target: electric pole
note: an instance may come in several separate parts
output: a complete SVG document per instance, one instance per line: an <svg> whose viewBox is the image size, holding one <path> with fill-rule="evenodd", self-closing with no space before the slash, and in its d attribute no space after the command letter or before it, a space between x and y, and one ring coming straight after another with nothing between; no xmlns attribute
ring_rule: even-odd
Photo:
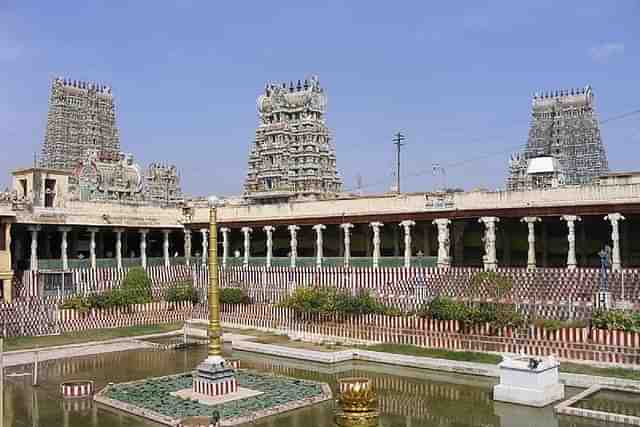
<svg viewBox="0 0 640 427"><path fill-rule="evenodd" d="M400 184L400 169L401 159L400 155L402 146L407 144L403 142L406 138L401 132L397 132L394 136L393 141L394 145L396 145L397 155L396 162L397 160L396 181L396 190L399 195L401 191Z"/></svg>

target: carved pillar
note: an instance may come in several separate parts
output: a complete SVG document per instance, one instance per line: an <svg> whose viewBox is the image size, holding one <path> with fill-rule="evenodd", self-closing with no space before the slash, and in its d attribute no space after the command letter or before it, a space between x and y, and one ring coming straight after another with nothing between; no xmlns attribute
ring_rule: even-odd
<svg viewBox="0 0 640 427"><path fill-rule="evenodd" d="M445 268L450 267L451 263L450 254L450 238L449 225L452 221L447 218L438 218L440 219L435 219L432 223L437 226L438 232L438 243L437 266L440 268Z"/></svg>
<svg viewBox="0 0 640 427"><path fill-rule="evenodd" d="M139 230L140 236L140 250L141 264L143 268L147 268L147 237L149 230L147 229L141 229Z"/></svg>
<svg viewBox="0 0 640 427"><path fill-rule="evenodd" d="M612 271L618 271L621 269L620 246L619 222L625 220L625 218L622 214L618 213L612 213L605 216L604 219L609 221L612 229L611 238L613 246L612 249L612 256L611 265Z"/></svg>
<svg viewBox="0 0 640 427"><path fill-rule="evenodd" d="M202 245L201 243L202 252L201 256L202 258L201 262L203 267L207 267L208 249L208 236L209 230L204 228L200 230L202 237Z"/></svg>
<svg viewBox="0 0 640 427"><path fill-rule="evenodd" d="M400 222L399 226L403 228L404 232L404 267L408 269L411 265L412 245L411 226L415 226L415 221L411 220L405 220Z"/></svg>
<svg viewBox="0 0 640 427"><path fill-rule="evenodd" d="M313 226L316 233L316 267L322 267L323 251L323 232L326 228L326 226L322 224L318 224Z"/></svg>
<svg viewBox="0 0 640 427"><path fill-rule="evenodd" d="M249 265L250 251L250 235L252 232L252 228L250 227L243 227L242 226L241 231L243 233L244 239L244 251L243 266L246 267Z"/></svg>
<svg viewBox="0 0 640 427"><path fill-rule="evenodd" d="M350 236L351 230L354 226L353 224L349 223L344 223L339 226L342 228L344 235L344 266L349 268L350 264L351 252L350 248L351 244Z"/></svg>
<svg viewBox="0 0 640 427"><path fill-rule="evenodd" d="M71 227L59 227L59 231L61 232L61 251L62 269L66 271L69 269L68 258L68 234L71 230Z"/></svg>
<svg viewBox="0 0 640 427"><path fill-rule="evenodd" d="M301 228L296 225L288 225L288 229L290 233L290 264L292 268L296 268L297 254L297 231Z"/></svg>
<svg viewBox="0 0 640 427"><path fill-rule="evenodd" d="M30 269L33 271L38 271L38 234L41 229L42 228L38 225L34 226L27 227L31 233L31 244L30 248L31 252L30 255Z"/></svg>
<svg viewBox="0 0 640 427"><path fill-rule="evenodd" d="M124 230L121 228L115 228L114 231L116 235L115 252L116 264L118 269L122 269L123 268L122 257L122 234Z"/></svg>
<svg viewBox="0 0 640 427"><path fill-rule="evenodd" d="M581 220L580 216L572 215L565 215L560 218L565 221L566 221L568 229L568 238L567 236L568 244L567 269L572 270L577 267L576 253L575 246L575 222Z"/></svg>
<svg viewBox="0 0 640 427"><path fill-rule="evenodd" d="M90 264L92 269L96 269L97 264L96 255L96 235L99 231L99 229L97 228L89 228L88 230L90 234L89 250L90 254L89 253L90 259Z"/></svg>
<svg viewBox="0 0 640 427"><path fill-rule="evenodd" d="M276 228L272 226L269 225L262 227L266 234L266 265L268 268L271 267L272 262L273 248L273 238L272 234L275 229Z"/></svg>
<svg viewBox="0 0 640 427"><path fill-rule="evenodd" d="M493 271L497 268L496 245L496 223L500 221L498 217L481 217L478 221L485 225L485 233L483 238L485 249L485 254L483 258L484 268L487 271Z"/></svg>
<svg viewBox="0 0 640 427"><path fill-rule="evenodd" d="M184 235L184 250L185 262L187 266L191 266L191 252L192 244L191 237L192 239L191 231L188 227L183 229Z"/></svg>
<svg viewBox="0 0 640 427"><path fill-rule="evenodd" d="M528 245L527 268L529 270L536 270L536 261L535 238L535 223L542 220L538 217L523 217L520 222L526 223L528 228Z"/></svg>
<svg viewBox="0 0 640 427"><path fill-rule="evenodd" d="M223 227L219 229L222 234L223 244L222 266L224 270L225 269L227 264L227 260L229 255L229 241L228 237L230 230L228 227Z"/></svg>
<svg viewBox="0 0 640 427"><path fill-rule="evenodd" d="M379 267L379 261L381 249L380 229L384 224L380 222L371 222L370 225L373 231L373 260L372 260L374 269Z"/></svg>
<svg viewBox="0 0 640 427"><path fill-rule="evenodd" d="M166 229L162 230L163 236L163 258L165 268L170 266L169 242L169 236L170 230Z"/></svg>

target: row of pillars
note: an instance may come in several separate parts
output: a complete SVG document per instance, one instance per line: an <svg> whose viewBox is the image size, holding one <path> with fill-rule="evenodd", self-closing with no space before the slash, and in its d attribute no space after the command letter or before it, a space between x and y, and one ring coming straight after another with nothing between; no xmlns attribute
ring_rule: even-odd
<svg viewBox="0 0 640 427"><path fill-rule="evenodd" d="M495 270L499 266L496 254L496 231L500 218L492 216L485 216L477 220L486 227L483 238L484 248L483 263L485 270ZM441 218L431 221L438 229L438 242L437 265L442 268L450 267L451 263L450 248L450 232L449 227L451 220L447 218ZM619 222L626 218L620 213L612 213L605 216L604 220L609 221L611 225L612 255L611 265L614 272L621 269ZM577 268L575 237L575 224L582 219L576 215L563 215L560 219L566 222L568 229L568 238L567 268L573 269ZM541 221L541 217L523 217L520 222L526 223L528 228L528 246L527 267L531 270L536 269L535 230L535 223ZM415 226L415 222L411 220L406 220L399 223L404 232L404 267L411 267L411 244L412 240L411 227ZM378 268L381 252L381 245L380 232L384 224L380 222L370 222L373 233L373 252L372 263L374 268ZM321 268L323 256L323 232L327 227L323 224L317 224L312 227L316 235L316 265ZM350 261L351 229L355 226L349 222L340 225L343 231L344 241L344 266L349 267ZM290 267L296 267L297 251L297 233L301 227L289 224L288 229L290 233ZM268 225L263 227L266 237L266 261L267 267L271 266L273 247L273 241L272 237L275 227ZM244 256L243 263L246 267L249 263L251 234L254 230L250 227L242 227L241 231L244 238ZM229 242L228 238L229 228L221 228L223 244L222 266L226 267L228 257ZM201 230L203 234L203 242L207 241L206 236L207 230ZM206 253L205 247L202 253Z"/></svg>
<svg viewBox="0 0 640 427"><path fill-rule="evenodd" d="M41 225L27 227L31 234L30 257L30 265L31 270L38 271L38 235L41 230ZM61 234L61 252L62 270L69 270L68 251L68 233L73 229L70 227L58 227ZM89 254L91 268L95 269L97 261L96 252L96 236L99 231L99 228L89 228L86 230L90 233ZM115 228L114 231L116 235L115 252L116 264L118 268L123 268L122 255L122 234L126 231L122 228ZM147 238L149 231L148 229L139 229L140 237L140 255L142 268L146 268L147 264ZM163 257L165 266L170 266L169 243L169 235L172 230L162 229L163 237Z"/></svg>
<svg viewBox="0 0 640 427"><path fill-rule="evenodd" d="M501 218L492 216L480 217L479 222L484 224L485 230L483 238L484 248L483 262L485 270L495 270L498 265L496 253L496 228ZM438 242L437 263L438 267L445 268L451 266L450 245L450 218L440 218L432 221L438 232ZM611 265L613 270L621 269L619 223L626 218L619 213L610 213L603 218L611 223L612 256ZM568 231L568 240L567 269L577 268L575 237L575 225L582 219L576 215L564 215L560 218L567 223ZM536 269L535 224L542 219L534 216L528 216L520 220L528 226L528 245L527 268ZM404 230L404 267L410 267L412 241L411 228L416 225L414 220L404 220L397 225ZM373 233L373 241L372 266L378 268L381 254L381 243L380 232L384 224L378 221L369 223ZM339 226L343 230L344 242L344 266L349 267L351 260L351 229L355 226L350 223L344 223ZM316 235L316 265L321 268L323 257L323 233L326 228L325 224L317 224L312 227ZM300 229L298 225L289 225L290 241L290 266L297 267L297 234ZM268 225L261 228L266 233L266 266L271 267L273 255L273 238L274 226ZM37 270L38 262L37 250L39 226L31 226L31 270ZM59 227L62 237L61 241L62 269L68 270L67 237L72 227ZM249 266L252 227L242 227L244 248L243 261L244 266ZM229 227L220 227L223 248L222 255L222 267L226 267L229 256ZM141 262L143 267L147 267L147 241L148 229L139 229ZM96 236L99 228L89 228L90 238L90 263L92 268L96 268ZM122 268L122 228L116 228L115 258L118 268ZM163 257L165 266L170 266L169 245L169 236L171 230L164 229L163 234ZM202 264L207 265L208 243L208 229L201 229L202 239ZM185 237L184 241L186 263L190 264L191 244L191 230L184 229Z"/></svg>

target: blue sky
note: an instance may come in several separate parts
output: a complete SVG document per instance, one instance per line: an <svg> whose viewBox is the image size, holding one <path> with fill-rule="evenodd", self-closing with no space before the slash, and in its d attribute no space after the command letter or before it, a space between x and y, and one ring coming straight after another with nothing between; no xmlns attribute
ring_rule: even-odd
<svg viewBox="0 0 640 427"><path fill-rule="evenodd" d="M8 172L0 178L0 185L9 184L8 170L30 165L43 140L50 81L55 76L104 82L114 87L122 147L145 164L156 159L175 162L182 171L184 189L193 194L235 194L241 191L246 169L246 158L257 124L256 99L267 81L287 81L317 74L330 97L327 118L337 150L338 167L348 188L353 188L359 174L368 192L386 191L392 183L394 157L391 136L400 129L409 137L404 152L404 191L426 191L443 181L431 175L433 162L445 165L447 186L502 188L509 154L526 142L532 92L592 85L601 119L640 109L640 1L554 1L382 2L360 1L313 2L115 1L64 2L0 0L0 170ZM612 170L639 169L640 115L602 125L602 132Z"/></svg>

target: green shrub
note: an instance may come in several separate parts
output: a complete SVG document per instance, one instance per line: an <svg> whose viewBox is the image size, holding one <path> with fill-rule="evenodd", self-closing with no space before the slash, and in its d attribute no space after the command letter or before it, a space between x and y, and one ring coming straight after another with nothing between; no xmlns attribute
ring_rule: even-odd
<svg viewBox="0 0 640 427"><path fill-rule="evenodd" d="M187 281L174 284L167 289L165 296L165 300L169 302L178 302L187 301L193 304L197 304L199 301L199 294L194 287L192 282Z"/></svg>
<svg viewBox="0 0 640 427"><path fill-rule="evenodd" d="M334 303L334 298L333 293L326 289L315 287L299 287L279 305L293 310L297 315L304 314L318 314L322 315L327 314L333 311Z"/></svg>
<svg viewBox="0 0 640 427"><path fill-rule="evenodd" d="M249 298L244 290L240 288L221 288L219 297L222 304L246 304L250 302Z"/></svg>
<svg viewBox="0 0 640 427"><path fill-rule="evenodd" d="M129 270L123 282L120 290L117 295L114 296L122 305L147 303L151 301L151 281L144 269L140 267L134 267Z"/></svg>
<svg viewBox="0 0 640 427"><path fill-rule="evenodd" d="M90 310L90 306L85 299L79 296L75 296L67 300L62 304L61 304L60 308L65 309L73 309L77 310L81 312L86 312Z"/></svg>
<svg viewBox="0 0 640 427"><path fill-rule="evenodd" d="M581 320L564 321L553 319L537 319L532 322L535 326L543 328L549 331L554 331L566 328L583 328L587 326L586 322Z"/></svg>
<svg viewBox="0 0 640 427"><path fill-rule="evenodd" d="M592 320L592 325L597 329L620 330L634 332L640 332L640 312L627 311L621 310L602 310L594 313Z"/></svg>
<svg viewBox="0 0 640 427"><path fill-rule="evenodd" d="M419 310L418 315L422 317L428 317L437 320L450 320L467 321L469 317L469 310L465 304L445 297L436 297L426 306Z"/></svg>
<svg viewBox="0 0 640 427"><path fill-rule="evenodd" d="M391 307L387 307L375 300L375 299L368 291L364 290L356 295L345 292L335 293L334 296L335 300L334 307L335 312L347 314L379 314L388 312L391 313Z"/></svg>

